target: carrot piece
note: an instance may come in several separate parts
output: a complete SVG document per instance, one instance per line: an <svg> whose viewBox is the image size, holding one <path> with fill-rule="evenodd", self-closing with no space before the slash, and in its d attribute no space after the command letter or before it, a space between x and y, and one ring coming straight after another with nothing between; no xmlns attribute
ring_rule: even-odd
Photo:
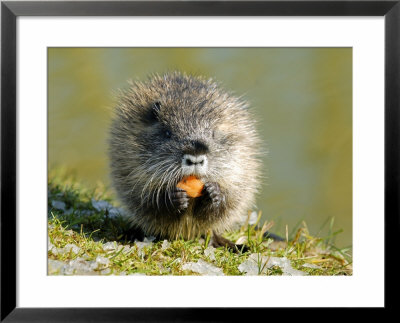
<svg viewBox="0 0 400 323"><path fill-rule="evenodd" d="M199 179L195 176L191 175L191 176L184 177L179 183L178 181L177 187L182 189L186 191L187 195L194 198L201 196L202 191L204 186L204 183Z"/></svg>

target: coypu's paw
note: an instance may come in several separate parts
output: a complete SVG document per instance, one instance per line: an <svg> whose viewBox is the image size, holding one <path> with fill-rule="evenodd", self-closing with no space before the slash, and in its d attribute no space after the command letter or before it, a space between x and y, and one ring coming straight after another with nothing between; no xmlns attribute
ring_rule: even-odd
<svg viewBox="0 0 400 323"><path fill-rule="evenodd" d="M171 201L174 208L180 211L187 209L189 201L189 198L185 190L184 190L180 188L174 188L176 189L172 191L170 197L171 197Z"/></svg>
<svg viewBox="0 0 400 323"><path fill-rule="evenodd" d="M232 252L239 253L245 253L251 250L250 249L250 248L245 245L237 245L235 244L231 241L214 232L213 233L210 242L211 245L216 248L221 247L225 247L232 251Z"/></svg>
<svg viewBox="0 0 400 323"><path fill-rule="evenodd" d="M220 188L219 184L215 182L210 182L212 183L208 183L204 184L204 188L203 190L210 199L213 207L216 208L220 207L224 202L225 198L220 189Z"/></svg>

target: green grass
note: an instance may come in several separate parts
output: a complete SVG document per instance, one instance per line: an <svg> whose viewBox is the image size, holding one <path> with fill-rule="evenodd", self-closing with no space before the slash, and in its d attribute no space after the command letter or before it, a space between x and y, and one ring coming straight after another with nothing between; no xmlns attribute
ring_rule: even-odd
<svg viewBox="0 0 400 323"><path fill-rule="evenodd" d="M271 227L272 223L249 225L245 223L237 231L227 232L224 236L233 241L239 240L249 246L250 251L245 253L234 253L224 248L214 249L214 256L208 254L209 236L190 241L181 240L167 241L155 241L142 247L129 240L128 230L129 226L122 216L111 216L109 210L96 208L96 201L106 201L111 205L117 205L115 199L107 189L100 184L95 189L89 190L70 177L58 172L53 172L49 174L48 191L48 233L50 246L48 251L49 265L49 274L81 274L126 275L135 274L158 275L197 275L199 274L182 268L184 264L201 260L221 269L225 275L245 275L237 268L252 255L256 253L258 272L264 275L283 275L283 269L277 265L266 269L265 262L272 257L286 257L290 262L292 267L309 275L352 275L352 259L348 249L338 249L332 243L332 238L340 232L331 232L328 237L315 237L310 234L305 223L293 232L293 237L289 237L289 242L276 242L263 238L263 232ZM86 269L93 266L88 272L65 268L74 263L82 263ZM314 268L304 267L304 263L319 266Z"/></svg>

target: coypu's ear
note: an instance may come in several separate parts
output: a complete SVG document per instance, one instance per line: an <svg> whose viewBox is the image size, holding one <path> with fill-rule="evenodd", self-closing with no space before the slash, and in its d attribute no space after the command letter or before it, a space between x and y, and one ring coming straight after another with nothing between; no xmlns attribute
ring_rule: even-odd
<svg viewBox="0 0 400 323"><path fill-rule="evenodd" d="M153 106L153 110L157 113L160 111L161 107L161 103L158 101L154 103Z"/></svg>
<svg viewBox="0 0 400 323"><path fill-rule="evenodd" d="M159 113L161 108L161 104L159 101L155 101L157 102L152 103L148 113L147 113L146 117L146 121L148 121L148 123L154 123L158 121L159 119Z"/></svg>

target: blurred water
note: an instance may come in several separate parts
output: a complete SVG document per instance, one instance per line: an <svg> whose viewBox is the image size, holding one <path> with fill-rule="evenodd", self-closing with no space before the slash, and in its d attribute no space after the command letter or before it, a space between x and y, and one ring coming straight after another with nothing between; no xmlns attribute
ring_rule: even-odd
<svg viewBox="0 0 400 323"><path fill-rule="evenodd" d="M340 246L352 245L352 48L120 48L51 48L48 53L49 81L49 138L49 167L64 166L75 173L80 180L91 186L98 181L109 184L107 160L107 135L113 101L112 91L125 86L128 79L145 79L149 73L161 73L175 69L216 78L227 88L249 100L257 117L259 131L269 152L264 161L266 179L257 203L265 218L276 221L274 230L284 235L286 223L290 232L299 221L305 220L311 232L316 234L329 217L335 217L334 230L343 229L343 233L337 236L336 243ZM327 234L327 224L321 234Z"/></svg>

